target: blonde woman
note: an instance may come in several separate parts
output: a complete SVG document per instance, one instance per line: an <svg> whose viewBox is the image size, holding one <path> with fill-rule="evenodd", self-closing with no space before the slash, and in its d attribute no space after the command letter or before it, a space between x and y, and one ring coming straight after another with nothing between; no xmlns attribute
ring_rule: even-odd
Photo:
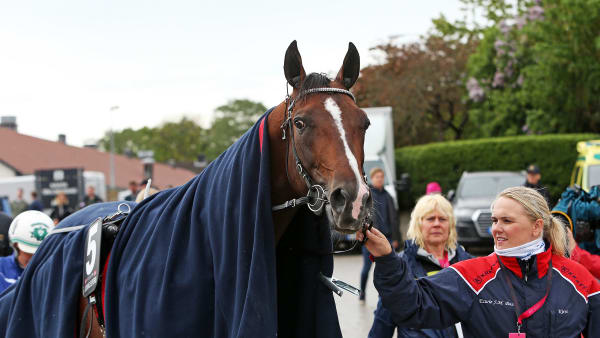
<svg viewBox="0 0 600 338"><path fill-rule="evenodd" d="M552 216L544 198L532 188L514 187L502 191L492 204L492 229L495 245L494 254L457 263L432 276L415 280L410 274L406 263L392 252L389 242L375 230L366 232L369 239L366 245L375 258L376 265L374 275L375 285L381 296L383 305L391 312L394 320L399 326L417 328L442 328L461 321L464 337L578 337L582 334L586 337L600 337L600 284L583 266L564 257L566 246L564 226ZM358 239L363 239L359 232Z"/></svg>
<svg viewBox="0 0 600 338"><path fill-rule="evenodd" d="M404 251L399 253L414 279L433 275L452 264L472 258L462 247L457 244L456 221L454 217L452 205L440 194L421 196L412 212ZM373 324L369 334L369 338L391 338L396 328L390 312L382 305L380 300L377 307ZM429 329L421 329L397 328L397 337L456 337L455 327L451 326L443 330Z"/></svg>

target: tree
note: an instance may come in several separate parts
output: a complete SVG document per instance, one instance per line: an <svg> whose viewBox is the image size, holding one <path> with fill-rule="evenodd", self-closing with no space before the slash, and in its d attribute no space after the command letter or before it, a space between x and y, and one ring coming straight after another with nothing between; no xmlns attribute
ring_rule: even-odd
<svg viewBox="0 0 600 338"><path fill-rule="evenodd" d="M600 11L600 2L593 0L548 0L543 2L537 1L518 1L512 11L504 11L499 15L487 15L493 19L490 26L479 31L483 38L476 52L470 57L468 67L472 88L481 94L471 101L470 118L480 125L477 136L494 136L536 133L598 132L600 128ZM464 2L487 13L499 12L487 1L468 0Z"/></svg>
<svg viewBox="0 0 600 338"><path fill-rule="evenodd" d="M466 94L463 83L465 76L467 59L474 50L475 44L473 40L465 40L459 37L449 37L438 31L420 42L401 45L395 44L393 40L385 44L372 48L384 54L384 61L380 64L362 68L361 76L354 89L359 105L364 107L373 106L392 106L394 114L395 144L399 146L462 138L468 123L468 117L463 99Z"/></svg>
<svg viewBox="0 0 600 338"><path fill-rule="evenodd" d="M192 162L196 160L198 155L203 154L208 161L212 161L236 141L245 131L249 129L266 110L265 106L261 103L243 99L237 99L217 108L214 120L210 129L204 129L193 121L185 117L178 122L168 122L160 126L152 128L146 127L136 130L129 128L114 133L115 145L115 152L135 157L140 150L153 150L156 162L165 162L172 160L180 162ZM110 149L110 134L108 133L99 142L102 149Z"/></svg>
<svg viewBox="0 0 600 338"><path fill-rule="evenodd" d="M216 117L212 124L207 136L209 141L206 150L207 159L212 160L223 152L250 128L267 109L262 103L244 99L237 99L228 102L227 104L221 106L216 109Z"/></svg>
<svg viewBox="0 0 600 338"><path fill-rule="evenodd" d="M115 153L124 154L135 157L140 150L153 150L155 160L159 162L165 162L172 159L178 161L192 161L196 159L197 155L203 153L206 146L206 137L207 131L195 123L195 122L184 117L178 122L169 122L154 128L145 127L135 130L128 128L120 132L115 132L114 136L115 142ZM100 142L102 149L110 149L110 135L108 132Z"/></svg>

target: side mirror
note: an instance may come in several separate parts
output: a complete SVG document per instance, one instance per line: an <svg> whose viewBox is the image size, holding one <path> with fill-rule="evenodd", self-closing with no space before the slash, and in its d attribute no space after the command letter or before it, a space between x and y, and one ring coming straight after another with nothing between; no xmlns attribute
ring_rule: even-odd
<svg viewBox="0 0 600 338"><path fill-rule="evenodd" d="M453 200L455 196L455 190L453 189L451 190L449 190L447 194L447 198L449 201L453 201Z"/></svg>

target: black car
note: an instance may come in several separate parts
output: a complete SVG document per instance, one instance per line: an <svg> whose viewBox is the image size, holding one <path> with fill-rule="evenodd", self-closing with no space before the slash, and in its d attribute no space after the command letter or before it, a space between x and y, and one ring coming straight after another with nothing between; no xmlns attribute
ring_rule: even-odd
<svg viewBox="0 0 600 338"><path fill-rule="evenodd" d="M509 187L518 186L523 185L526 179L525 174L521 172L509 172L491 171L489 172L463 172L456 191L449 191L449 197L452 202L457 223L456 225L457 229L459 243L465 247L480 246L488 247L493 246L493 240L491 232L491 204L498 193Z"/></svg>

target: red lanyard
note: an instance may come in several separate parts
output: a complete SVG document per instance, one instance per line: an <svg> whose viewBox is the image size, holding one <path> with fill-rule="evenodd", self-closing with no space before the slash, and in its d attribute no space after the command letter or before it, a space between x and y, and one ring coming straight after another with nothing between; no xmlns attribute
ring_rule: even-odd
<svg viewBox="0 0 600 338"><path fill-rule="evenodd" d="M508 286L509 292L514 304L515 312L517 316L517 330L520 334L520 329L522 325L523 320L529 318L543 306L548 296L549 292L551 288L552 272L552 262L550 258L549 265L547 275L547 283L546 292L543 298L542 298L532 306L524 312L520 313L520 307L516 297L514 289L511 282L509 278L509 274L508 270L504 265L501 260L497 254L497 258L501 268L505 270L503 273L505 284Z"/></svg>

